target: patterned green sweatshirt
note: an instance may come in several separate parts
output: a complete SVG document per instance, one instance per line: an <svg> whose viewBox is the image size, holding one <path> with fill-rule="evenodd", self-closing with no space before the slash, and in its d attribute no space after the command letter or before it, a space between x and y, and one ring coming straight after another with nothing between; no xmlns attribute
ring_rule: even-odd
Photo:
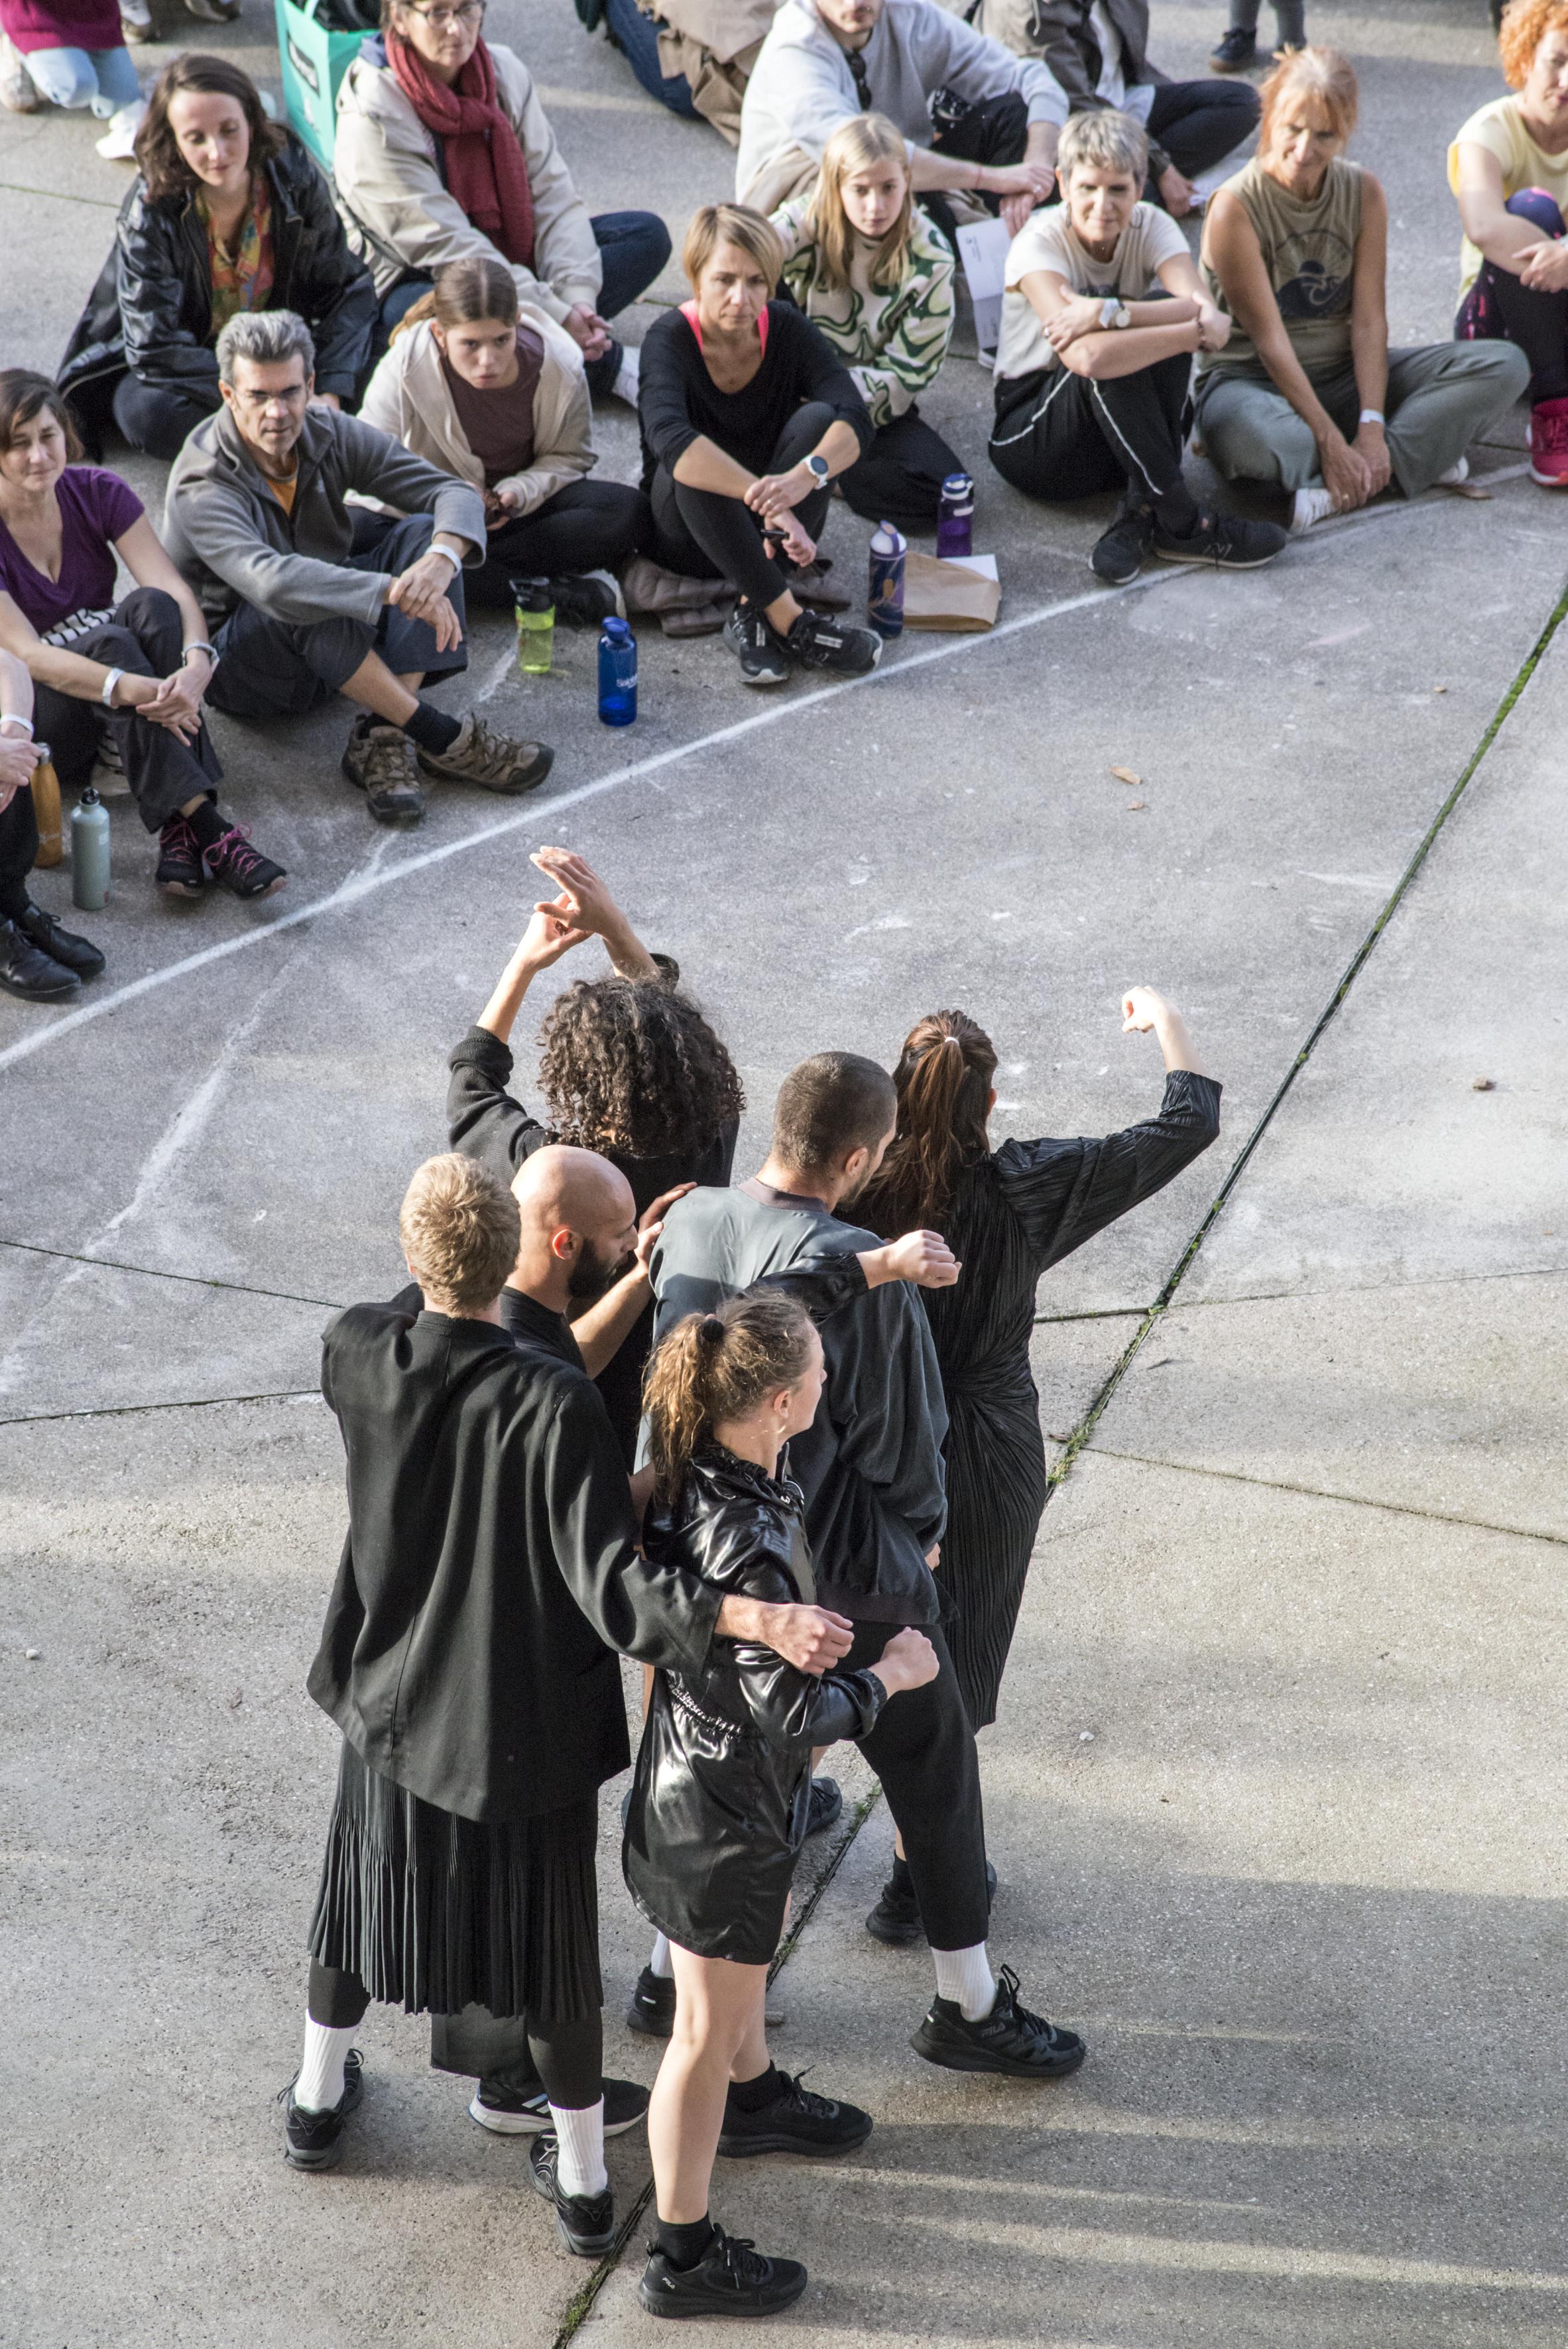
<svg viewBox="0 0 1568 2349"><path fill-rule="evenodd" d="M954 321L954 262L950 252L916 206L904 276L900 285L887 293L870 285L870 247L856 237L851 287L840 292L820 282L820 254L808 225L809 199L798 199L779 208L770 217L786 248L785 282L797 302L847 362L875 427L895 421L934 381L946 354Z"/></svg>

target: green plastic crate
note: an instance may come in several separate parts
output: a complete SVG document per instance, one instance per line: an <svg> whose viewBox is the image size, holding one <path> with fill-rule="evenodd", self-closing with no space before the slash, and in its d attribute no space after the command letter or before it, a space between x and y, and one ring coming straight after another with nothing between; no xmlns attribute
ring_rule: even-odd
<svg viewBox="0 0 1568 2349"><path fill-rule="evenodd" d="M289 121L331 177L335 141L335 104L338 87L366 36L363 31L339 32L329 30L317 20L318 0L306 0L299 6L292 0L274 0L283 89Z"/></svg>

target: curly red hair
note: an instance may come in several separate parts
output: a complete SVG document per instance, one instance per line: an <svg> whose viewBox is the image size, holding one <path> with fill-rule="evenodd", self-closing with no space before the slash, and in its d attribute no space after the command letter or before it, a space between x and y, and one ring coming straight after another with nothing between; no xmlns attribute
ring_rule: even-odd
<svg viewBox="0 0 1568 2349"><path fill-rule="evenodd" d="M1548 31L1568 27L1568 0L1512 0L1503 10L1499 35L1499 47L1503 74L1511 88L1521 89L1528 78L1537 50Z"/></svg>

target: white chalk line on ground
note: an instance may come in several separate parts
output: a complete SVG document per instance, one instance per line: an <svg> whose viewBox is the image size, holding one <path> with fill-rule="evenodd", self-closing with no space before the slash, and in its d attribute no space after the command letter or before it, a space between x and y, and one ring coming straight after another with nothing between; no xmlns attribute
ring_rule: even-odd
<svg viewBox="0 0 1568 2349"><path fill-rule="evenodd" d="M866 689L1097 605L1105 607L1193 575L1211 576L1210 567L1174 564L1116 589L1101 585L1001 623L987 632L962 635L902 657L892 666L770 702L767 708L695 740L675 745L542 801L529 795L519 812L397 863L356 874L325 895L242 935L212 944L38 1027L0 1051L2 1071L135 1000L243 951L270 942L304 923L342 911L398 882L518 830L542 830L543 820L789 718L796 718L847 693ZM1305 555L1317 540L1352 529L1393 523L1429 510L1424 500L1336 517L1300 544Z"/></svg>

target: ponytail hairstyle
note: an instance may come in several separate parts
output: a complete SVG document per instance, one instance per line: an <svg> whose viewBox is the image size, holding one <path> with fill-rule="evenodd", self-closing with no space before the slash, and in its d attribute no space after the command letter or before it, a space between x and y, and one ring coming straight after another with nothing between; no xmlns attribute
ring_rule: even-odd
<svg viewBox="0 0 1568 2349"><path fill-rule="evenodd" d="M668 1506L677 1499L694 1455L718 1423L746 1415L767 1395L799 1381L810 1365L813 1326L804 1308L790 1297L767 1292L731 1299L712 1313L687 1315L666 1334L653 1354L645 1375L644 1396L657 1495Z"/></svg>
<svg viewBox="0 0 1568 2349"><path fill-rule="evenodd" d="M431 290L411 305L390 336L392 342L419 324L433 319L449 330L460 326L491 320L516 327L521 313L516 283L510 268L493 256L475 255L447 263L437 272Z"/></svg>
<svg viewBox="0 0 1568 2349"><path fill-rule="evenodd" d="M902 208L878 244L871 264L870 283L881 292L895 291L903 281L913 227L913 195L906 147L902 134L886 116L874 112L850 118L841 123L827 140L808 216L808 225L818 248L823 279L833 291L850 291L854 233L843 206L841 191L845 178L879 164L897 164L904 177L904 194Z"/></svg>
<svg viewBox="0 0 1568 2349"><path fill-rule="evenodd" d="M856 1201L857 1215L871 1228L887 1237L921 1226L940 1230L958 1172L985 1152L988 1100L996 1064L995 1048L985 1031L962 1010L949 1009L926 1016L908 1033L893 1077L898 1102L897 1131L876 1176Z"/></svg>

